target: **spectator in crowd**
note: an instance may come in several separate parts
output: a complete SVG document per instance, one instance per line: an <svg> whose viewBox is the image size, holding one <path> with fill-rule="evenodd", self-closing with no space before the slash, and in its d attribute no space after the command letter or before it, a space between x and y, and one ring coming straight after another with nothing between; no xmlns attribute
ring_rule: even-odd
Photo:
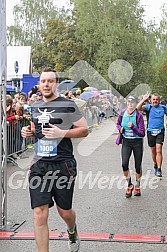
<svg viewBox="0 0 167 252"><path fill-rule="evenodd" d="M20 94L19 92L18 101L21 103L26 103L27 101L27 97L26 93L22 92Z"/></svg>
<svg viewBox="0 0 167 252"><path fill-rule="evenodd" d="M28 102L28 106L29 104L31 106L34 102L38 100L38 96L36 94L32 94L32 95L29 100Z"/></svg>
<svg viewBox="0 0 167 252"><path fill-rule="evenodd" d="M77 97L79 99L80 98L81 90L79 88L78 91L77 89L74 95L76 99Z"/></svg>
<svg viewBox="0 0 167 252"><path fill-rule="evenodd" d="M119 114L119 102L117 96L114 96L113 99L113 115L116 116Z"/></svg>
<svg viewBox="0 0 167 252"><path fill-rule="evenodd" d="M6 94L6 101L8 99L12 99L12 96L8 94Z"/></svg>
<svg viewBox="0 0 167 252"><path fill-rule="evenodd" d="M70 89L67 93L66 91L65 97L68 99L72 99L74 96L72 91Z"/></svg>
<svg viewBox="0 0 167 252"><path fill-rule="evenodd" d="M28 93L28 99L31 98L32 95L38 93L36 92L40 91L40 85L38 84L34 86L33 86Z"/></svg>
<svg viewBox="0 0 167 252"><path fill-rule="evenodd" d="M6 117L7 121L18 120L19 120L20 116L15 114L15 110L13 108L13 100L11 99L7 99L6 102Z"/></svg>
<svg viewBox="0 0 167 252"><path fill-rule="evenodd" d="M7 153L8 155L13 154L13 156L11 157L16 158L17 156L16 154L14 157L14 153L16 152L17 145L16 147L16 127L18 120L19 122L20 117L21 116L17 115L15 109L13 107L13 100L11 99L7 99L6 102L6 111L7 129Z"/></svg>
<svg viewBox="0 0 167 252"><path fill-rule="evenodd" d="M39 91L35 94L37 95L37 100L44 98L42 96L42 95L41 91Z"/></svg>
<svg viewBox="0 0 167 252"><path fill-rule="evenodd" d="M19 96L20 93L15 93L14 95L14 99L18 100Z"/></svg>

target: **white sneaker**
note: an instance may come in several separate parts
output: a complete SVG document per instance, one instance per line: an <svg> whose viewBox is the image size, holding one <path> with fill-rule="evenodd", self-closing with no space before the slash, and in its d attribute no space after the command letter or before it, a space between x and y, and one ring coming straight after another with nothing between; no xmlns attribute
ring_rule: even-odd
<svg viewBox="0 0 167 252"><path fill-rule="evenodd" d="M75 230L72 232L67 231L68 233L69 238L68 245L70 251L73 252L78 252L80 247L80 241L77 231L76 227L75 226Z"/></svg>

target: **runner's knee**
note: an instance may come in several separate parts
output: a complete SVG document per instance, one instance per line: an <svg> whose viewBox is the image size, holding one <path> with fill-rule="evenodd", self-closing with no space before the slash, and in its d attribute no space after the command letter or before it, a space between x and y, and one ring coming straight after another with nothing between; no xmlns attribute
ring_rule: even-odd
<svg viewBox="0 0 167 252"><path fill-rule="evenodd" d="M46 223L47 223L48 215L48 207L46 204L45 206L41 206L34 208L34 221L40 225L42 225Z"/></svg>

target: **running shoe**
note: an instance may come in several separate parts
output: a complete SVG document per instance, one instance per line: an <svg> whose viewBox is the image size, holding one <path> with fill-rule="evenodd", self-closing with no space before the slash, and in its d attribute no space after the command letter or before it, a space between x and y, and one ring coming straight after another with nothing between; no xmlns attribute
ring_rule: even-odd
<svg viewBox="0 0 167 252"><path fill-rule="evenodd" d="M126 198L128 198L132 196L132 192L134 189L134 185L132 183L131 185L127 187L126 192L125 196L126 194Z"/></svg>
<svg viewBox="0 0 167 252"><path fill-rule="evenodd" d="M69 232L67 229L69 239L68 244L69 250L72 252L78 252L80 247L80 240L77 232L76 225L75 228L73 232Z"/></svg>
<svg viewBox="0 0 167 252"><path fill-rule="evenodd" d="M160 169L157 169L156 176L158 177L162 177L162 173Z"/></svg>
<svg viewBox="0 0 167 252"><path fill-rule="evenodd" d="M140 187L137 188L136 186L134 189L134 196L141 196L141 194Z"/></svg>
<svg viewBox="0 0 167 252"><path fill-rule="evenodd" d="M155 164L154 167L154 174L156 175L158 167L157 168L157 164Z"/></svg>

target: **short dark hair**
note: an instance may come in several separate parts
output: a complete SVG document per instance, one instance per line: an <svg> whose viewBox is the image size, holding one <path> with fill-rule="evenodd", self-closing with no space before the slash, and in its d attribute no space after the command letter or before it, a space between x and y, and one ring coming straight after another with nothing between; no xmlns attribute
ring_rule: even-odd
<svg viewBox="0 0 167 252"><path fill-rule="evenodd" d="M157 96L160 100L160 95L158 93L154 93L150 96L152 97L153 96Z"/></svg>
<svg viewBox="0 0 167 252"><path fill-rule="evenodd" d="M6 100L6 106L12 105L13 104L13 100L10 98Z"/></svg>
<svg viewBox="0 0 167 252"><path fill-rule="evenodd" d="M54 72L56 77L56 82L59 82L59 78L58 74L56 70L50 67L46 67L42 69L41 73L46 72Z"/></svg>

